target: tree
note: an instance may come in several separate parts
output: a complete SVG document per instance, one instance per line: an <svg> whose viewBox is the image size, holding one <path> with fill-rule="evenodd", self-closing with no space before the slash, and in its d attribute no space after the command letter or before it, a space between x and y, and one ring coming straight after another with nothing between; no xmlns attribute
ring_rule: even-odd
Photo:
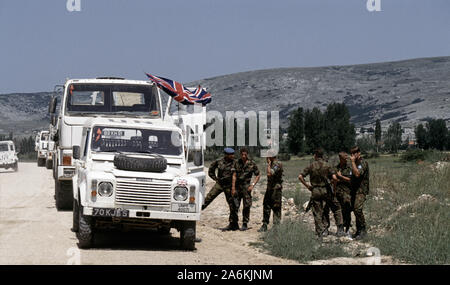
<svg viewBox="0 0 450 285"><path fill-rule="evenodd" d="M420 125L416 126L415 131L416 143L417 141L418 148L422 149L426 149L427 147L427 131L423 125L424 124L418 124Z"/></svg>
<svg viewBox="0 0 450 285"><path fill-rule="evenodd" d="M402 131L401 125L397 122L391 124L388 129L386 134L385 145L388 150L392 152L397 152L401 145Z"/></svg>
<svg viewBox="0 0 450 285"><path fill-rule="evenodd" d="M350 115L348 109L344 103L333 103L328 105L326 110L324 114L324 130L321 132L322 136L323 147L328 151L337 152L350 149L354 145L355 141L355 134L354 125L350 123Z"/></svg>
<svg viewBox="0 0 450 285"><path fill-rule="evenodd" d="M442 119L431 119L427 124L427 132L429 141L429 147L432 148L440 150L444 150L446 148L448 132L445 121Z"/></svg>
<svg viewBox="0 0 450 285"><path fill-rule="evenodd" d="M323 147L323 138L325 137L323 133L324 127L324 118L322 112L316 107L311 110L307 110L304 114L305 132L305 148L306 152L311 153L318 147Z"/></svg>
<svg viewBox="0 0 450 285"><path fill-rule="evenodd" d="M304 122L304 113L303 108L299 107L299 108L295 110L291 113L289 118L288 137L288 147L290 152L296 154L304 152L304 135L305 131Z"/></svg>
<svg viewBox="0 0 450 285"><path fill-rule="evenodd" d="M382 134L381 128L381 124L379 119L376 120L375 131L375 135L376 149L377 153L378 151L378 147L381 141L381 132Z"/></svg>

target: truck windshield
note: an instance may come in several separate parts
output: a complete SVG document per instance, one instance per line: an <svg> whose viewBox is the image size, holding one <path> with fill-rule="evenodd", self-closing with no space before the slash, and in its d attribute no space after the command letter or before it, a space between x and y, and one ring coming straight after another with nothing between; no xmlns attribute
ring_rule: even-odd
<svg viewBox="0 0 450 285"><path fill-rule="evenodd" d="M181 134L175 131L143 129L127 128L122 128L99 126L93 127L91 149L94 152L121 152L125 153L129 152L136 153L147 153L165 155L180 155L182 152Z"/></svg>
<svg viewBox="0 0 450 285"><path fill-rule="evenodd" d="M102 113L123 113L144 116L160 117L160 109L159 102L150 85L114 84L72 84L68 86L68 93L66 103L66 112L69 114Z"/></svg>
<svg viewBox="0 0 450 285"><path fill-rule="evenodd" d="M8 148L8 144L0 144L0 152L4 152L10 150Z"/></svg>
<svg viewBox="0 0 450 285"><path fill-rule="evenodd" d="M41 137L41 141L45 141L48 140L49 134L47 133L42 133Z"/></svg>

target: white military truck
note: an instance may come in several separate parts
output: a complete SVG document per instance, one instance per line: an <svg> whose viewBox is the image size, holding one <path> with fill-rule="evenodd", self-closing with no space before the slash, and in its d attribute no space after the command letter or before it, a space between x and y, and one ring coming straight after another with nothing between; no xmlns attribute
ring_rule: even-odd
<svg viewBox="0 0 450 285"><path fill-rule="evenodd" d="M18 172L18 160L17 153L15 150L15 146L13 142L14 141L0 141L0 168L8 169L10 168L14 169L14 171Z"/></svg>
<svg viewBox="0 0 450 285"><path fill-rule="evenodd" d="M41 167L46 165L46 161L48 149L49 141L49 131L40 131L38 135L36 141L37 141L35 149L37 153L37 164L40 168Z"/></svg>
<svg viewBox="0 0 450 285"><path fill-rule="evenodd" d="M49 111L52 116L52 125L56 127L57 131L54 135L55 145L53 159L53 166L55 182L55 196L57 209L70 209L74 207L82 208L82 214L95 223L91 224L95 229L106 217L98 218L90 212L94 208L102 208L103 197L99 197L97 204L91 201L92 188L92 181L79 191L79 185L83 185L80 179L90 179L82 176L103 165L105 169L104 173L110 175L112 166L110 160L114 157L113 153L106 154L107 159L97 159L104 158L105 154L93 152L89 145L90 139L86 132L92 129L93 119L99 119L104 118L116 124L118 119L133 127L137 124L145 121L145 126L157 128L161 125L168 129L176 127L181 130L185 151L176 158L167 158L168 164L167 170L158 177L166 177L173 180L173 172L176 167L180 169L179 175L188 173L199 181L199 188L195 191L202 193L201 197L196 199L195 213L189 215L190 225L194 225L195 233L195 220L200 218L198 203L203 203L205 180L205 174L203 168L203 154L205 143L204 127L206 122L206 108L199 106L193 113L181 114L169 114L172 98L168 100L166 112L164 116L161 110L162 102L160 91L155 84L148 81L127 80L118 78L98 78L94 79L75 79L67 80L63 88L63 93L58 116L54 116L56 110L57 100L55 96L50 102ZM129 217L133 222L134 214L139 219L145 219L153 221L160 218L164 223L158 222L160 230L167 231L172 226L178 227L185 236L193 230L183 230L182 223L169 222L174 217L166 207L156 207L163 212L152 217L148 216L157 208L150 210L150 205L130 204L121 204L114 200L107 208L112 206L128 210ZM73 155L73 146L82 147L83 158L76 164ZM142 174L135 174L138 184L132 184L130 191L139 191L140 182L145 184L145 179L140 181ZM93 237L87 237L80 240L81 246L88 246ZM180 161L181 157L189 158L189 164ZM182 239L184 243L188 243L189 238ZM117 222L116 217L108 218ZM122 169L120 173L131 171ZM183 215L179 215L180 220L184 220ZM137 215L135 209L141 209ZM74 225L74 229L83 228ZM188 157L187 149L191 150ZM74 208L76 214L79 208ZM117 199L115 195L110 199ZM86 221L83 217L80 222ZM155 188L160 189L157 184Z"/></svg>
<svg viewBox="0 0 450 285"><path fill-rule="evenodd" d="M81 131L82 141L81 146L73 146L73 155L76 167L73 183L74 202L73 209L73 230L77 232L80 247L87 248L92 246L96 228L147 229L155 228L162 232L168 233L172 227L180 231L180 242L182 248L191 250L195 248L196 222L200 219L201 207L203 203L205 190L205 175L203 168L202 148L198 143L195 147L195 134L186 136L185 132L171 120L161 120L126 118L95 118L87 121ZM190 143L187 137L194 138Z"/></svg>
<svg viewBox="0 0 450 285"><path fill-rule="evenodd" d="M54 135L55 147L53 153L53 164L55 183L55 196L57 209L72 209L72 178L75 172L75 166L72 158L72 146L82 144L81 132L84 125L90 118L105 116L112 117L127 117L161 119L162 115L160 111L161 104L159 94L150 82L146 81L127 80L120 78L109 78L104 77L92 79L71 79L66 81L63 87L63 94L57 119L55 117L57 102L57 96L53 97L50 103L49 111L52 116L52 124L58 129Z"/></svg>

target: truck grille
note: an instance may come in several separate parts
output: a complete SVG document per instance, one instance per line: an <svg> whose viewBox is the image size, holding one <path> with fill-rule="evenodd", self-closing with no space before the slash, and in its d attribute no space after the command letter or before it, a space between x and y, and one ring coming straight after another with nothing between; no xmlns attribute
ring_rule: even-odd
<svg viewBox="0 0 450 285"><path fill-rule="evenodd" d="M118 177L116 187L115 200L117 204L133 205L138 206L161 207L170 207L171 203L171 180L155 180L147 179L138 180L135 178L126 178Z"/></svg>

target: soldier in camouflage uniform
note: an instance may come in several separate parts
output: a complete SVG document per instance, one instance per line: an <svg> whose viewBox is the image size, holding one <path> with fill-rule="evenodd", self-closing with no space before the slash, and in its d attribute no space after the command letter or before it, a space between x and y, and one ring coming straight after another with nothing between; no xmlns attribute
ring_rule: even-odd
<svg viewBox="0 0 450 285"><path fill-rule="evenodd" d="M224 230L235 230L239 229L237 222L237 217L234 216L234 200L231 194L232 181L232 177L234 169L235 160L234 159L234 150L231 148L224 148L224 157L215 161L211 164L209 168L208 175L216 182L212 189L208 193L205 199L204 205L202 207L202 211L219 195L223 192L225 193L225 197L230 209L229 224ZM216 169L219 171L216 177Z"/></svg>
<svg viewBox="0 0 450 285"><path fill-rule="evenodd" d="M348 156L346 152L340 152L339 155L340 163L336 167L336 175L338 180L335 184L335 190L337 198L341 206L343 219L343 224L345 232L348 234L349 230L351 226L351 213L352 209L351 194L351 177L352 171L351 166L348 162Z"/></svg>
<svg viewBox="0 0 450 285"><path fill-rule="evenodd" d="M355 239L360 240L366 236L366 225L364 216L363 211L363 207L364 203L369 192L369 166L367 162L362 159L359 147L356 146L351 149L351 165L352 169L351 184L351 197L353 206L353 210L355 215L356 221L356 226L357 230L354 236Z"/></svg>
<svg viewBox="0 0 450 285"><path fill-rule="evenodd" d="M235 171L233 174L232 195L236 201L234 209L233 209L236 213L232 215L237 217L239 210L240 204L243 199L243 224L241 230L244 231L248 229L248 225L250 214L250 210L252 203L252 198L251 193L254 187L260 178L260 173L258 168L255 162L248 158L248 150L245 148L241 148L240 151L241 158L236 161L234 169ZM251 179L253 175L256 175L255 179L253 183L251 183Z"/></svg>
<svg viewBox="0 0 450 285"><path fill-rule="evenodd" d="M258 231L260 232L267 231L267 226L269 222L271 211L273 211L273 220L274 224L278 224L281 220L282 188L282 182L283 168L281 162L278 161L273 151L269 151L267 159L267 189L264 196L263 205L263 224Z"/></svg>
<svg viewBox="0 0 450 285"><path fill-rule="evenodd" d="M324 218L324 208L329 200L330 188L328 180L331 179L337 180L334 169L325 161L323 159L323 149L316 149L314 156L314 161L307 167L303 171L298 178L303 185L311 191L312 206L315 225L316 234L320 237L327 234L327 225ZM337 227L342 226L342 214L335 215ZM305 182L305 177L309 175L311 186Z"/></svg>

